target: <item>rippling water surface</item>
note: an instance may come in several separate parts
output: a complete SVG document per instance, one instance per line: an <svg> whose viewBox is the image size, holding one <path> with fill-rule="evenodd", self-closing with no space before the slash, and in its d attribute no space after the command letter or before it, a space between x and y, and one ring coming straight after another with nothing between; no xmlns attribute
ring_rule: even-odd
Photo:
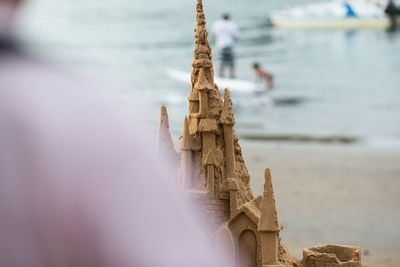
<svg viewBox="0 0 400 267"><path fill-rule="evenodd" d="M269 95L233 95L239 132L245 136L262 139L277 138L284 140L296 136L302 141L314 138L325 141L332 137L343 142L360 139L392 144L400 139L400 32L390 34L381 29L343 30L292 30L276 29L268 26L268 15L273 9L280 8L287 4L304 4L312 1L252 0L246 1L204 0L206 17L209 26L225 12L229 12L240 27L240 39L236 47L238 77L242 79L255 80L250 65L256 60L275 75L277 88ZM22 14L19 29L31 49L86 73L100 85L110 90L116 90L124 102L129 106L140 105L141 115L151 129L157 128L158 110L159 104L167 104L169 111L173 133L178 137L181 130L183 117L187 110L186 97L190 91L190 86L167 77L166 70L171 68L189 72L191 68L195 6L195 0L174 0L170 1L152 0L143 1L109 0L82 0L78 1L58 0L30 0Z"/></svg>

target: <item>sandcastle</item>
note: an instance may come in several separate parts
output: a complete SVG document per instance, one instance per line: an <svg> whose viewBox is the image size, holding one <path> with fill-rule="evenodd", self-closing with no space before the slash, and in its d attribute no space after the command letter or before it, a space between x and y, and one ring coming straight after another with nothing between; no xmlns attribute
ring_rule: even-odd
<svg viewBox="0 0 400 267"><path fill-rule="evenodd" d="M189 114L184 120L183 132L180 141L180 153L176 152L169 132L168 117L166 107L161 107L159 138L159 145L163 152L168 154L172 164L177 164L180 171L180 184L185 195L197 204L196 208L208 222L210 236L217 245L221 245L228 251L234 266L256 267L289 266L305 266L309 267L330 266L361 266L360 249L356 247L328 245L304 250L302 261L290 255L288 250L280 239L280 232L283 228L278 219L272 184L271 172L268 167L265 171L265 181L263 194L258 197L254 197L249 185L250 178L242 154L237 134L234 129L235 121L229 89L225 89L223 102L218 86L214 82L214 77L211 50L207 37L206 23L203 8L202 0L198 0L196 9L197 13L196 18L194 58L192 64L193 70L191 76L192 90L188 98L189 104Z"/></svg>

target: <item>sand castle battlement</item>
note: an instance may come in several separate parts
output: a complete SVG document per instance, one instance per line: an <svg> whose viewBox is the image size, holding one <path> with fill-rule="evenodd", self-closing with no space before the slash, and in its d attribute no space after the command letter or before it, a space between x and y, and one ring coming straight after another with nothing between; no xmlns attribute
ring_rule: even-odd
<svg viewBox="0 0 400 267"><path fill-rule="evenodd" d="M282 242L279 234L283 227L278 219L272 184L271 170L267 168L264 175L265 179L263 195L254 197L249 184L250 178L242 154L238 137L234 129L235 119L229 89L225 89L223 100L218 87L214 82L214 76L211 49L207 39L206 23L203 8L202 0L198 0L196 8L197 13L196 18L194 58L192 65L193 69L191 76L192 91L188 97L189 105L189 114L185 117L182 136L180 142L180 153L176 153L169 131L167 112L165 106L161 108L159 139L159 146L175 161L180 162L180 183L185 195L196 203L196 208L209 222L210 237L215 239L216 243L222 244L229 251L236 266L262 267L273 266L303 266L302 262L291 255ZM322 266L307 252L306 266ZM337 245L337 249L332 252L341 251ZM326 252L320 251L320 256Z"/></svg>

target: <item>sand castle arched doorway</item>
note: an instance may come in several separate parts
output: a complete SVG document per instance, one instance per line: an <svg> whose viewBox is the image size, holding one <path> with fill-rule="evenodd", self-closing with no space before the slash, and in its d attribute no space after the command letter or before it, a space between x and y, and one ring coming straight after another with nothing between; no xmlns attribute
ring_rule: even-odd
<svg viewBox="0 0 400 267"><path fill-rule="evenodd" d="M249 267L257 267L257 240L256 236L254 232L250 230L245 230L240 234L239 239L239 251L240 251L239 255L238 266Z"/></svg>

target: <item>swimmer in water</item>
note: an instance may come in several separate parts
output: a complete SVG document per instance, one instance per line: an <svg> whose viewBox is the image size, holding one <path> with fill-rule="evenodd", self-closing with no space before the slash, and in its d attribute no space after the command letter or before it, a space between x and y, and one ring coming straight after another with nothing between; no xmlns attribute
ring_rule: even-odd
<svg viewBox="0 0 400 267"><path fill-rule="evenodd" d="M254 63L253 66L254 71L256 75L258 82L259 80L262 84L265 80L268 89L272 89L273 87L273 77L271 73L261 67L259 63Z"/></svg>

